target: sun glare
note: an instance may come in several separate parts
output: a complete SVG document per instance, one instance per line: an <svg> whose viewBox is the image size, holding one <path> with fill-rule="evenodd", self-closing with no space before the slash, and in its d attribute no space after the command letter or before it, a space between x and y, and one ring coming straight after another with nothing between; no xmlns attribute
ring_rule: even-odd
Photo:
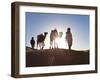
<svg viewBox="0 0 100 80"><path fill-rule="evenodd" d="M67 44L65 40L65 33L63 33L63 35L60 39L59 37L55 39L56 44L58 44L58 48L63 48L64 49L68 46L65 44ZM50 47L50 34L46 37L45 41L45 45L44 49L49 49Z"/></svg>
<svg viewBox="0 0 100 80"><path fill-rule="evenodd" d="M65 49L66 48L66 44L67 44L65 40L65 32L61 38L59 38L58 48L59 47L60 48L64 48Z"/></svg>
<svg viewBox="0 0 100 80"><path fill-rule="evenodd" d="M60 41L60 38L56 38L55 41L58 45Z"/></svg>

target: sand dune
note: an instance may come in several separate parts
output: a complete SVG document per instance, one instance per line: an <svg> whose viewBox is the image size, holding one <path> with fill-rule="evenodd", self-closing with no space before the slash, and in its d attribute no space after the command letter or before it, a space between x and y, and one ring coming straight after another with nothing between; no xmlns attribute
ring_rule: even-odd
<svg viewBox="0 0 100 80"><path fill-rule="evenodd" d="M41 66L52 66L67 65L76 65L85 64L89 64L89 50L84 51L80 51L72 50L70 52L66 49L58 49L60 48L56 49L50 49L40 50L34 49L34 50L28 47L26 47L26 67L30 67Z"/></svg>

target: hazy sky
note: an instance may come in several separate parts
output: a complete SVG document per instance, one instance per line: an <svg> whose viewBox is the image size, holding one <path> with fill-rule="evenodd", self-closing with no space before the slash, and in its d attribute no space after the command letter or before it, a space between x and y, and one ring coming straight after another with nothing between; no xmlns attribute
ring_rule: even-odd
<svg viewBox="0 0 100 80"><path fill-rule="evenodd" d="M49 33L46 38L45 40L45 44L46 44L45 48L49 48L50 46L50 42L49 37L51 30L56 28L58 31L59 32L63 32L63 35L59 43L58 47L61 48L68 48L67 45L67 44L65 40L65 34L67 30L68 27L72 28L71 29L72 34L73 38L73 42L72 49L80 50L84 50L89 49L89 21L90 23L89 19L89 15L82 15L66 14L57 14L51 13L53 14L49 13L39 13L27 12L25 13L26 23L26 34L25 41L26 46L30 46L28 47L32 46L30 45L30 41L31 37L34 37L36 41L37 39L37 35L38 35L44 32L48 32Z"/></svg>

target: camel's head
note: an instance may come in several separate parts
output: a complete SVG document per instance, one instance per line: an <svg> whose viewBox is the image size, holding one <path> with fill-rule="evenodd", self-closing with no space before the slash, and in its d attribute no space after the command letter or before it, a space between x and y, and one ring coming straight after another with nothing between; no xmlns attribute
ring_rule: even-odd
<svg viewBox="0 0 100 80"><path fill-rule="evenodd" d="M48 33L49 32L44 32L45 37Z"/></svg>

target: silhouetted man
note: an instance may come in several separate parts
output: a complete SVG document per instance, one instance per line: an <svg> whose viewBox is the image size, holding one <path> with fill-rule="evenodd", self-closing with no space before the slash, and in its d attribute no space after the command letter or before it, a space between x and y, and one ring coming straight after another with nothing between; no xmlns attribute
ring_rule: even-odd
<svg viewBox="0 0 100 80"><path fill-rule="evenodd" d="M72 42L73 41L72 36L71 29L69 28L67 28L66 37L66 42L67 40L69 50L71 50Z"/></svg>
<svg viewBox="0 0 100 80"><path fill-rule="evenodd" d="M30 42L32 49L34 49L35 43L34 37L32 37L30 41Z"/></svg>

